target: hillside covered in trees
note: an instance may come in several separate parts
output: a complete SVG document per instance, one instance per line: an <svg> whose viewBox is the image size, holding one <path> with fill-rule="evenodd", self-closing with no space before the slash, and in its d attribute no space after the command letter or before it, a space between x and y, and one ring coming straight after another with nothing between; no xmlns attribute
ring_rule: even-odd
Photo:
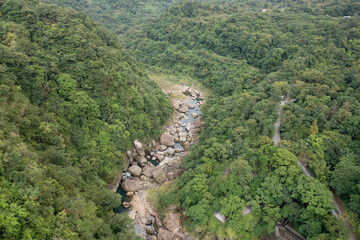
<svg viewBox="0 0 360 240"><path fill-rule="evenodd" d="M106 189L107 182L113 179L124 167L123 153L132 147L135 138L144 139L157 136L160 132L161 127L171 114L168 101L160 90L144 73L121 47L114 37L84 14L35 1L4 0L0 2L0 155L0 239L126 239L135 238L128 218L124 215L116 215L112 210L121 204L121 196Z"/></svg>
<svg viewBox="0 0 360 240"><path fill-rule="evenodd" d="M203 109L205 122L199 144L184 161L183 166L185 171L178 183L180 191L174 193L179 205L185 210L190 229L204 234L198 235L212 239L217 235L221 239L253 239L274 231L274 225L286 217L297 230L309 239L346 239L349 231L342 221L331 214L334 208L332 194L329 189L334 189L344 200L349 211L348 218L359 232L359 176L356 172L359 167L359 86L360 56L359 47L360 31L357 1L334 2L328 1L287 2L287 10L279 7L280 2L266 2L268 8L266 12L245 10L240 2L212 3L190 1L173 5L158 18L128 35L127 46L153 71L183 74L193 77L212 90L212 94ZM296 101L285 105L280 128L282 140L278 146L274 147L271 139L274 133L274 124L282 94ZM316 177L310 178L304 175L297 161L305 163ZM218 221L214 216L217 211L226 216L226 224ZM241 213L245 207L250 207L253 213L246 215ZM163 195L163 202L175 198ZM342 15L354 14L350 18Z"/></svg>
<svg viewBox="0 0 360 240"><path fill-rule="evenodd" d="M360 235L360 34L359 0L313 0L232 0L177 1L165 0L105 1L101 0L75 1L0 0L0 99L0 236L5 239L45 239L49 238L72 239L135 239L128 217L113 214L112 209L120 205L121 197L106 190L105 186L123 167L122 154L131 147L133 140L158 136L171 111L165 96L120 46L124 45L149 72L191 77L209 89L210 95L202 108L204 122L199 141L183 161L183 172L175 190L157 196L163 209L174 203L184 211L183 224L200 239L258 239L274 232L275 223L287 219L295 229L309 239L348 239L351 230ZM281 141L275 147L272 138L282 96L294 100L284 105L280 125ZM354 227L350 230L343 219L334 217L333 191L341 197L347 212L345 220ZM309 168L314 178L304 176L299 161ZM225 216L226 222L222 223L213 216L217 211ZM73 8L82 12L56 7L47 3ZM121 39L111 35L99 25L103 25Z"/></svg>
<svg viewBox="0 0 360 240"><path fill-rule="evenodd" d="M89 16L112 32L118 35L123 35L128 29L132 29L134 27L156 17L166 10L172 2L176 2L178 0L79 0L75 1L71 0L43 0L43 2L56 4L63 7L69 7L79 11L86 12Z"/></svg>

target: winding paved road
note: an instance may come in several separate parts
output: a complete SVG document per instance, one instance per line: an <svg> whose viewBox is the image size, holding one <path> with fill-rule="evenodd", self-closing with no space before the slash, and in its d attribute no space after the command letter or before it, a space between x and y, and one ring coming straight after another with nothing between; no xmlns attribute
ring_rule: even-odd
<svg viewBox="0 0 360 240"><path fill-rule="evenodd" d="M292 99L286 98L285 100L281 100L280 105L278 108L278 113L277 111L278 117L275 123L274 122L275 131L274 135L272 139L274 143L274 145L277 145L281 139L280 132L280 124L281 120L282 110L283 105L284 105L289 102L295 102L296 100L297 99Z"/></svg>
<svg viewBox="0 0 360 240"><path fill-rule="evenodd" d="M333 210L332 213L334 216L339 217L344 220L345 225L350 229L350 238L353 240L359 240L358 236L353 232L353 228L351 224L347 219L346 221L346 212L342 205L342 204L339 197L333 191L333 203L337 211ZM281 100L279 108L277 114L278 112L278 117L275 123L274 122L275 131L274 135L272 139L274 143L274 145L277 145L281 139L280 132L280 125L281 121L282 109L283 105L289 102L293 102L297 100L295 99L290 99L290 101L287 97L285 100ZM301 167L303 171L304 174L309 177L314 177L312 174L302 162L298 161L298 163ZM278 235L278 230L276 226L275 231Z"/></svg>
<svg viewBox="0 0 360 240"><path fill-rule="evenodd" d="M280 125L282 110L282 106L288 102L288 100L287 99L283 100L282 100L279 107L278 108L278 113L277 111L278 117L275 123L274 122L275 131L274 135L272 139L274 143L274 145L277 145L281 139L280 132Z"/></svg>

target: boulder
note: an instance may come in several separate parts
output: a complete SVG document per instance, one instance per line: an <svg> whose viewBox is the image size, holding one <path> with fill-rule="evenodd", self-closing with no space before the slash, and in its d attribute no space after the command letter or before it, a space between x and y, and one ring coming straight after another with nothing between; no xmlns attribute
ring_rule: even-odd
<svg viewBox="0 0 360 240"><path fill-rule="evenodd" d="M179 137L187 137L187 133L185 132L180 132L179 135Z"/></svg>
<svg viewBox="0 0 360 240"><path fill-rule="evenodd" d="M134 159L138 154L136 149L135 147L132 151L131 149L131 154Z"/></svg>
<svg viewBox="0 0 360 240"><path fill-rule="evenodd" d="M191 113L192 118L194 119L198 117L200 115L196 113Z"/></svg>
<svg viewBox="0 0 360 240"><path fill-rule="evenodd" d="M161 184L166 180L165 175L162 169L160 168L156 168L152 173L153 176L157 183Z"/></svg>
<svg viewBox="0 0 360 240"><path fill-rule="evenodd" d="M125 164L123 168L123 171L126 171L130 165L130 164L133 160L132 156L130 159L127 154L123 154L123 157L125 161Z"/></svg>
<svg viewBox="0 0 360 240"><path fill-rule="evenodd" d="M142 166L143 165L147 163L147 159L142 155L138 155L136 158L137 163Z"/></svg>
<svg viewBox="0 0 360 240"><path fill-rule="evenodd" d="M172 233L169 231L163 228L160 228L157 236L159 240L172 240L174 236L174 233Z"/></svg>
<svg viewBox="0 0 360 240"><path fill-rule="evenodd" d="M196 238L192 236L189 236L184 239L186 240L196 240Z"/></svg>
<svg viewBox="0 0 360 240"><path fill-rule="evenodd" d="M108 184L108 189L112 190L110 191L116 192L118 187L120 184L123 174L123 172L119 172L117 176L113 181Z"/></svg>
<svg viewBox="0 0 360 240"><path fill-rule="evenodd" d="M166 146L171 147L175 145L175 143L172 137L170 137L172 136L166 133L165 133L163 134L162 134L160 138L160 142L161 144Z"/></svg>
<svg viewBox="0 0 360 240"><path fill-rule="evenodd" d="M153 166L145 166L143 170L143 175L145 175L147 177L151 177L153 176L152 173L156 168Z"/></svg>
<svg viewBox="0 0 360 240"><path fill-rule="evenodd" d="M174 127L170 129L169 132L172 136L173 135L176 133L176 128Z"/></svg>
<svg viewBox="0 0 360 240"><path fill-rule="evenodd" d="M164 151L167 149L167 146L163 145L160 145L159 150Z"/></svg>
<svg viewBox="0 0 360 240"><path fill-rule="evenodd" d="M123 202L124 209L125 208L130 208L131 206L129 202Z"/></svg>
<svg viewBox="0 0 360 240"><path fill-rule="evenodd" d="M134 220L136 217L136 213L137 215L136 211L132 210L128 212L128 216L132 219Z"/></svg>
<svg viewBox="0 0 360 240"><path fill-rule="evenodd" d="M184 113L188 112L189 108L186 106L181 107L178 111Z"/></svg>
<svg viewBox="0 0 360 240"><path fill-rule="evenodd" d="M128 158L130 163L133 161L133 155L131 151L127 151L126 154Z"/></svg>
<svg viewBox="0 0 360 240"><path fill-rule="evenodd" d="M173 180L174 178L174 173L172 172L168 172L167 177L169 180Z"/></svg>
<svg viewBox="0 0 360 240"><path fill-rule="evenodd" d="M200 128L202 124L201 123L200 119L196 119L195 121L194 119L194 125L196 128Z"/></svg>
<svg viewBox="0 0 360 240"><path fill-rule="evenodd" d="M178 110L180 105L179 106L179 102L173 102L172 104L174 109L177 110Z"/></svg>
<svg viewBox="0 0 360 240"><path fill-rule="evenodd" d="M157 165L158 168L169 164L170 163L174 160L172 157L165 157L163 161L162 160L158 166Z"/></svg>
<svg viewBox="0 0 360 240"><path fill-rule="evenodd" d="M179 141L181 142L179 143L183 143L186 142L186 137L180 137Z"/></svg>
<svg viewBox="0 0 360 240"><path fill-rule="evenodd" d="M225 216L219 212L218 212L214 214L215 218L217 218L221 223L225 223Z"/></svg>
<svg viewBox="0 0 360 240"><path fill-rule="evenodd" d="M130 203L132 207L132 211L133 210L137 212L137 216L140 221L143 219L146 221L147 218L151 216L148 214L153 215L153 210L151 206L149 204L147 200L148 196L148 191L142 190L141 189L138 193L133 196Z"/></svg>
<svg viewBox="0 0 360 240"><path fill-rule="evenodd" d="M142 187L139 181L134 180L130 179L126 179L122 184L122 186L124 190L124 191L129 192L136 192L142 189Z"/></svg>
<svg viewBox="0 0 360 240"><path fill-rule="evenodd" d="M181 226L180 213L176 213L178 212L174 213L168 213L164 221L165 228L172 232L173 233L178 233L181 228Z"/></svg>
<svg viewBox="0 0 360 240"><path fill-rule="evenodd" d="M189 131L193 128L192 127L191 123L187 123L185 126L186 130Z"/></svg>
<svg viewBox="0 0 360 240"><path fill-rule="evenodd" d="M146 233L150 235L155 235L155 233L152 227L150 226L146 226Z"/></svg>
<svg viewBox="0 0 360 240"><path fill-rule="evenodd" d="M147 225L151 225L152 224L152 220L149 216L147 219L146 217L146 221L145 224Z"/></svg>
<svg viewBox="0 0 360 240"><path fill-rule="evenodd" d="M144 156L145 154L145 153L142 143L137 140L135 140L134 143L136 149L139 155Z"/></svg>
<svg viewBox="0 0 360 240"><path fill-rule="evenodd" d="M167 149L167 154L171 156L175 153L175 149L170 147Z"/></svg>
<svg viewBox="0 0 360 240"><path fill-rule="evenodd" d="M140 219L140 220L142 224L143 225L147 223L147 218L145 217L143 218ZM148 215L148 213L145 214Z"/></svg>
<svg viewBox="0 0 360 240"><path fill-rule="evenodd" d="M155 221L153 222L154 228L155 226L156 231L159 231L159 228L164 226L163 225L163 224L158 215L155 215Z"/></svg>
<svg viewBox="0 0 360 240"><path fill-rule="evenodd" d="M195 107L196 106L192 104L188 104L188 108L190 109L194 109Z"/></svg>
<svg viewBox="0 0 360 240"><path fill-rule="evenodd" d="M134 192L127 192L126 195L129 196L133 196L134 194Z"/></svg>
<svg viewBox="0 0 360 240"><path fill-rule="evenodd" d="M128 170L131 174L137 177L141 175L142 171L142 170L139 166L135 165L131 166Z"/></svg>

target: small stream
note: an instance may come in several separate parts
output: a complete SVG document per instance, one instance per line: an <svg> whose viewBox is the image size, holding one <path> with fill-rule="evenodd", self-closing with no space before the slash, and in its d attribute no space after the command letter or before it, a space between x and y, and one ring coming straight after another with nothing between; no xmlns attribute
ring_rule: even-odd
<svg viewBox="0 0 360 240"><path fill-rule="evenodd" d="M185 124L188 123L193 123L194 121L193 116L192 118L192 113L201 114L200 108L199 108L198 104L198 100L196 99L190 99L189 102L189 104L195 106L193 109L190 109L190 107L187 115L188 119L183 118L179 120L181 121L181 122Z"/></svg>
<svg viewBox="0 0 360 240"><path fill-rule="evenodd" d="M121 201L123 202L121 203L125 202L126 200L126 202L130 200L130 197L126 195L126 193L123 188L122 188L120 184L119 187L117 189L116 193L120 194L122 197ZM115 213L125 213L127 210L128 209L124 207L122 203L121 205L118 208L114 209Z"/></svg>
<svg viewBox="0 0 360 240"><path fill-rule="evenodd" d="M155 166L158 166L160 162L158 158L154 156L152 157L150 156L150 152L146 150L145 153L146 156L148 156L147 158L148 162L149 162Z"/></svg>
<svg viewBox="0 0 360 240"><path fill-rule="evenodd" d="M187 96L186 100L182 100L181 107L187 106L188 108L186 115L179 110L172 124L166 128L167 132L172 132L171 135L175 143L174 147L164 147L164 145L154 144L152 148L148 149L145 149L145 157L147 161L147 168L152 165L161 169L165 166L166 167L170 159L170 163L174 159L180 159L185 153L189 146L188 144L192 144L193 139L191 136L197 133L195 128L199 129L201 123L194 123L195 120L199 119L201 115L200 106L204 98L201 96L198 100L194 93L184 91L183 94ZM157 235L157 230L154 225L155 221L154 215L151 215L148 219L146 223L143 221L144 217L140 217L136 214L133 224L137 235L147 239L153 235L153 237ZM123 174L121 182L116 191L118 193L122 196L122 205L113 210L117 213L130 213L133 209L132 201L133 197L127 195L127 193L122 186L122 182L127 179L130 179L138 181L140 177L135 177L128 171ZM144 227L147 228L151 227L152 231L151 235L148 235L148 229L145 230ZM124 202L129 203L130 209L124 207ZM167 160L165 164L160 164L163 160ZM144 170L144 166L137 165ZM153 183L154 177L149 183ZM148 190L152 188L144 188ZM171 181L170 176L168 181ZM171 150L171 153L167 152ZM181 172L181 169L177 170ZM186 133L184 138L184 133Z"/></svg>
<svg viewBox="0 0 360 240"><path fill-rule="evenodd" d="M120 194L122 198L121 201L121 205L113 210L115 211L113 212L118 213L125 213L127 210L128 209L123 206L123 202L127 202L129 201L131 197L127 195L125 190L122 188L121 184L120 184L117 189L116 193ZM122 180L125 179L130 178L132 177L131 173L127 171L128 172L123 173Z"/></svg>

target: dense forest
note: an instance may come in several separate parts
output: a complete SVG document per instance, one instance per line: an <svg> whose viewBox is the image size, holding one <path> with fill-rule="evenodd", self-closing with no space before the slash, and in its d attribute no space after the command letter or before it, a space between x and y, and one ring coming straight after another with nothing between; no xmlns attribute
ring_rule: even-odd
<svg viewBox="0 0 360 240"><path fill-rule="evenodd" d="M275 9L264 12L244 11L243 6L230 3L220 4L197 2L186 2L173 5L161 16L128 35L126 45L153 71L183 74L193 77L213 91L203 110L205 123L198 146L193 147L191 153L184 161L183 166L185 171L178 183L179 191L174 193L179 205L185 210L190 229L203 233L202 237L238 238L253 239L273 231L275 223L287 218L298 231L310 239L338 239L347 238L348 231L343 222L332 215L333 206L331 188L343 197L349 210L349 218L354 224L356 231L360 230L358 221L359 207L359 178L356 172L359 167L359 76L360 64L358 3L354 1L343 2L337 6L335 1L324 4L312 2L315 7L313 11L305 10L306 3L288 2L288 11L280 9L278 3L273 4ZM285 105L281 123L282 142L276 147L271 145L280 97L283 95L296 100ZM316 178L306 178L297 162L304 161ZM226 224L220 223L214 216L215 211L226 215ZM252 208L252 214L242 215L240 210L246 207ZM164 205L169 200L174 196L163 196ZM350 18L342 15L355 14ZM269 1L267 7L273 6ZM324 14L319 10L325 8Z"/></svg>
<svg viewBox="0 0 360 240"><path fill-rule="evenodd" d="M0 110L0 239L129 239L134 236L129 220L125 215L115 215L112 209L121 205L121 196L106 189L107 182L113 179L124 167L123 153L131 148L135 138L144 139L157 136L160 132L161 127L171 113L168 101L158 87L146 77L144 73L121 47L114 37L84 14L35 1L6 0L0 2L0 53Z"/></svg>
<svg viewBox="0 0 360 240"><path fill-rule="evenodd" d="M63 7L69 7L79 11L85 12L96 21L112 32L118 35L123 35L128 30L159 15L167 9L172 2L179 1L177 0L79 0L75 1L71 0L43 0L43 2L50 3L54 3Z"/></svg>
<svg viewBox="0 0 360 240"><path fill-rule="evenodd" d="M286 219L308 239L348 239L350 230L343 220L333 215L333 191L340 196L347 211L347 220L353 227L352 231L360 235L360 34L359 0L315 0L206 0L202 1L140 0L102 0L74 1L0 0L0 125L0 236L5 239L130 239L135 238L128 218L124 215L115 215L112 210L120 205L121 197L104 188L124 166L122 154L130 148L134 139L147 139L160 135L161 127L171 114L170 105L160 89L146 77L145 71L191 77L210 90L210 95L202 108L204 122L199 141L183 161L183 174L177 182L177 189L159 196L160 205L165 206L176 203L184 212L183 224L200 239L256 239L274 232L275 223ZM293 100L283 106L280 131L282 140L275 147L272 138L282 95ZM306 165L315 177L305 177L298 161ZM218 211L226 217L226 223L222 223L213 216ZM252 209L250 214L242 214L242 209ZM48 2L75 9L55 7Z"/></svg>

